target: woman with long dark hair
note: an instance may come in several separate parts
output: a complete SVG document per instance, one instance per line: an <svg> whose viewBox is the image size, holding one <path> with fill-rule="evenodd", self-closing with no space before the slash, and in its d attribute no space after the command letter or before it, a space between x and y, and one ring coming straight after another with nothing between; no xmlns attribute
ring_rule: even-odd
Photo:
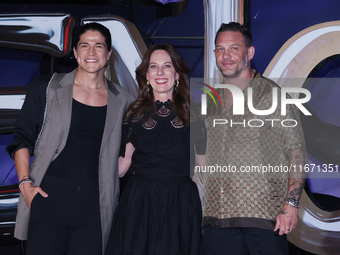
<svg viewBox="0 0 340 255"><path fill-rule="evenodd" d="M195 255L200 254L201 232L201 205L196 184L190 178L190 97L188 77L189 69L179 53L169 44L152 46L146 53L141 63L136 70L136 77L139 85L140 93L137 99L128 109L123 128L121 155L119 159L119 170L121 177L130 169L133 174L123 192L117 210L114 222L112 236L113 241L109 243L108 254L190 254Z"/></svg>

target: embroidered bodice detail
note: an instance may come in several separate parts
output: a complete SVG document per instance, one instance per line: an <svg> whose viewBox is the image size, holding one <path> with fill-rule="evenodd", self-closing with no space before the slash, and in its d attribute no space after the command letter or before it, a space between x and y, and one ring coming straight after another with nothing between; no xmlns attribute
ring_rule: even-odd
<svg viewBox="0 0 340 255"><path fill-rule="evenodd" d="M165 102L156 101L155 104L156 106L155 113L150 115L147 120L142 123L142 127L148 130L154 129L157 125L157 123L161 121L162 122L166 121L170 122L171 126L177 129L179 128L183 128L184 126L183 122L180 119L180 118L175 115L172 109L172 102L169 100ZM144 116L143 114L141 117L137 118L134 117L130 120L133 122L137 122L141 120Z"/></svg>
<svg viewBox="0 0 340 255"><path fill-rule="evenodd" d="M148 130L152 129L156 126L157 122L157 121L150 117L147 121L142 124L143 127Z"/></svg>
<svg viewBox="0 0 340 255"><path fill-rule="evenodd" d="M175 128L181 128L185 125L184 124L179 117L177 117L171 121L172 126Z"/></svg>
<svg viewBox="0 0 340 255"><path fill-rule="evenodd" d="M164 102L155 101L155 109L143 112L144 114L143 118L136 122L132 121L132 117L123 125L122 146L120 155L124 157L125 147L126 143L130 143L134 146L135 150L132 157L131 170L137 173L151 175L155 174L160 175L185 176L190 176L190 128L184 125L178 116L174 113L172 101Z"/></svg>
<svg viewBox="0 0 340 255"><path fill-rule="evenodd" d="M171 110L165 107L165 105L161 105L163 106L156 112L158 116L162 117L166 117L170 115L171 114Z"/></svg>
<svg viewBox="0 0 340 255"><path fill-rule="evenodd" d="M144 116L142 113L140 117L134 116L133 116L131 120L132 122L136 122L140 121L143 117Z"/></svg>

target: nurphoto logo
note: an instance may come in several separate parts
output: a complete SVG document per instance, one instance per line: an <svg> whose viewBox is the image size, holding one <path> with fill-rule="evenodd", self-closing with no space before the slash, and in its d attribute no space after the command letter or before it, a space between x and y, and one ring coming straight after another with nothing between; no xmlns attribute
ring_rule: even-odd
<svg viewBox="0 0 340 255"><path fill-rule="evenodd" d="M286 108L287 104L294 104L305 115L312 115L302 104L308 102L311 98L311 93L307 89L301 88L295 88L285 87L281 89L281 115L286 115ZM215 88L229 89L232 94L233 98L233 115L244 115L244 95L242 90L235 85L225 84L215 84ZM247 88L248 92L247 102L250 112L256 115L269 115L273 113L277 108L278 102L278 88L273 88L272 95L272 105L270 109L264 110L258 110L254 108L253 103L253 92L251 87ZM201 115L207 115L207 94L213 99L215 105L217 105L216 101L213 95L205 88L199 88L208 93L206 94L201 94ZM297 99L287 98L287 93L304 93L306 97ZM207 84L202 84L211 89L216 96L219 100L222 107L222 102L216 90Z"/></svg>

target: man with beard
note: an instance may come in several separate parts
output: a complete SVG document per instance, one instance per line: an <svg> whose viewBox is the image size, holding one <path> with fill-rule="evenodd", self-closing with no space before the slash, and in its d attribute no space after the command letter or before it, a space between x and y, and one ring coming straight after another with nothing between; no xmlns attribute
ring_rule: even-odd
<svg viewBox="0 0 340 255"><path fill-rule="evenodd" d="M264 111L271 108L273 104L273 91L277 90L277 109L268 115L256 115L249 110L250 105L244 104L244 115L233 115L233 109L239 106L233 104L233 94L228 88L216 89L222 100L222 105L217 107L211 101L207 102L207 114L205 118L208 135L206 158L206 166L224 166L225 171L211 173L204 178L204 213L203 218L204 236L203 240L204 254L231 254L235 255L252 254L288 254L288 250L286 234L292 231L296 225L299 200L304 184L303 167L307 162L307 157L301 124L298 109L293 105L287 105L286 115L281 115L281 91L278 85L268 79L262 77L260 73L250 68L250 60L254 57L255 49L252 45L252 36L248 29L238 23L232 22L228 24L222 24L216 35L214 51L218 68L223 76L223 84L230 84L242 90L245 99L251 96L253 108ZM294 120L297 125L286 127L281 125L282 121ZM216 119L224 119L229 124L219 125L212 125ZM262 126L254 123L254 119L266 124ZM267 120L276 120L268 124Z"/></svg>

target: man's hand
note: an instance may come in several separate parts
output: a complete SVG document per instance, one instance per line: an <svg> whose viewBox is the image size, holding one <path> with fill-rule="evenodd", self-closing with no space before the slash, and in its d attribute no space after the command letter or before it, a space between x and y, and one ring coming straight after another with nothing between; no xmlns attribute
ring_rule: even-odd
<svg viewBox="0 0 340 255"><path fill-rule="evenodd" d="M285 204L281 209L277 217L276 224L274 230L275 233L279 228L279 235L287 234L291 232L295 227L297 223L298 209L289 205ZM305 182L305 172L300 172L302 173L292 171L289 176L288 185L287 197L295 197L300 200L301 195ZM292 151L291 150L289 157L291 166L295 166L295 169L299 169L304 166L308 162L308 158L307 153L304 147L300 147Z"/></svg>
<svg viewBox="0 0 340 255"><path fill-rule="evenodd" d="M298 209L290 206L288 205L284 205L281 209L277 217L275 226L274 231L277 231L279 228L279 235L282 235L290 233L295 227L297 223L298 211Z"/></svg>
<svg viewBox="0 0 340 255"><path fill-rule="evenodd" d="M20 190L29 209L31 208L31 204L34 197L39 193L44 197L48 197L48 194L42 190L39 186L34 186L29 182L25 182L27 183L23 183L20 187Z"/></svg>

